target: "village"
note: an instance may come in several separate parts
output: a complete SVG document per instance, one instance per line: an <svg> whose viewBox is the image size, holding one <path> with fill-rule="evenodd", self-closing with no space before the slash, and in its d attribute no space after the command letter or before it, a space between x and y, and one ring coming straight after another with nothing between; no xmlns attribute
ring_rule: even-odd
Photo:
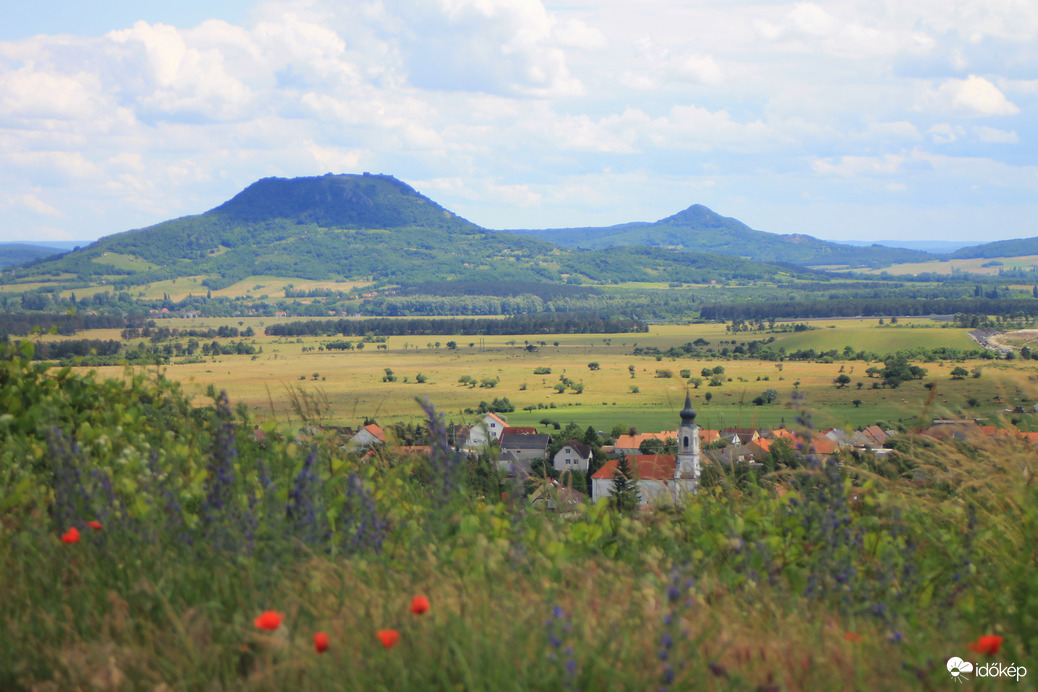
<svg viewBox="0 0 1038 692"><path fill-rule="evenodd" d="M873 424L851 432L840 428L792 430L786 427L767 429L732 427L717 430L698 427L689 397L678 416L680 425L676 429L639 433L633 429L610 440L611 444L594 445L585 440L540 432L534 427L511 427L501 413L489 412L473 425L452 426L455 450L470 456L490 453L500 472L511 478L542 479L554 488L558 503L542 491L531 495L531 503L551 505L575 505L584 500L596 501L610 497L613 481L626 461L644 509L667 502L680 502L698 490L704 468L727 472L740 469L775 469L789 466L794 457L816 465L840 463L841 455L887 457L899 453L889 444L900 432ZM952 439L967 442L981 437L1014 436L1038 445L1038 433L1004 429L971 419L934 419L928 428L916 431L919 435L939 440ZM366 458L394 445L383 429L371 422L350 435L345 448ZM427 445L397 445L396 452L409 455L428 455L432 449ZM584 484L572 482L574 471L584 475L589 496L577 490Z"/></svg>

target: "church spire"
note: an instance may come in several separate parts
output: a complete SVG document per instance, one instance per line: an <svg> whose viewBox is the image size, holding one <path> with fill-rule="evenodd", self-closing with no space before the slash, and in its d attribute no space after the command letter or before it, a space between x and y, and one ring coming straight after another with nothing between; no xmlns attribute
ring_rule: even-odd
<svg viewBox="0 0 1038 692"><path fill-rule="evenodd" d="M675 479L689 484L689 490L695 492L701 472L699 429L695 422L696 412L692 407L690 394L686 389L686 399L684 407L680 412L681 424L679 428L678 453L675 468Z"/></svg>
<svg viewBox="0 0 1038 692"><path fill-rule="evenodd" d="M696 413L692 407L690 394L686 389L686 400L683 408L679 415L683 423L690 425L694 424Z"/></svg>

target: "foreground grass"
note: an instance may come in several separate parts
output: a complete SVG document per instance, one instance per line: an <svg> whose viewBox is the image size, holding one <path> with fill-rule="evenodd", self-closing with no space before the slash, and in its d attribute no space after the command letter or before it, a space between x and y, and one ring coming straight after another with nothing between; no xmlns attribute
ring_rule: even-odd
<svg viewBox="0 0 1038 692"><path fill-rule="evenodd" d="M622 515L604 502L580 505L566 516L536 511L522 488L497 475L492 464L457 459L442 443L437 415L430 417L431 454L412 458L385 451L364 462L343 452L334 436L258 437L246 411L233 414L221 396L205 407L191 406L175 383L139 376L123 381L101 380L9 359L0 362L0 398L14 415L0 419L0 600L4 605L0 642L0 689L298 690L353 689L573 690L717 689L721 690L942 689L951 683L944 662L952 656L1026 666L1038 649L1038 508L1035 449L1012 438L967 444L906 439L903 454L891 460L820 466L805 454L795 467L759 477L714 475L696 497L683 506ZM998 653L975 653L968 647L984 634L1004 638ZM258 629L255 621L266 610L283 616L275 630ZM408 606L417 593L430 599L430 611L416 616ZM327 632L331 646L322 654L313 648L316 632ZM394 629L400 641L387 649L375 634ZM63 541L74 526L80 539ZM1012 689L1034 688L1027 678Z"/></svg>

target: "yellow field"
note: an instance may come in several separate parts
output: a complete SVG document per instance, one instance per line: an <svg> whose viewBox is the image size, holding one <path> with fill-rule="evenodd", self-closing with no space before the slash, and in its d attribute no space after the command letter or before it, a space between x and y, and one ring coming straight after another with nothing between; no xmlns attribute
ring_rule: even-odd
<svg viewBox="0 0 1038 692"><path fill-rule="evenodd" d="M944 261L935 260L930 262L897 264L879 269L865 270L855 270L863 273L877 275L883 273L898 275L914 275L924 273L931 273L949 275L955 272L965 272L994 275L998 273L1000 269L1021 269L1028 271L1038 265L1038 255L998 258L988 258L956 259ZM1003 266L982 266L993 262L1000 262Z"/></svg>
<svg viewBox="0 0 1038 692"><path fill-rule="evenodd" d="M641 334L469 337L463 336L389 337L384 351L371 342L359 351L318 351L330 338L267 337L262 329L272 318L163 320L162 326L252 326L258 334L253 340L263 352L254 356L220 356L193 364L173 364L163 368L167 376L183 383L188 392L202 396L209 385L227 391L233 403L245 402L259 418L292 419L292 400L301 391L327 401L327 423L355 425L368 415L383 423L422 417L415 397L427 397L453 421L472 421L461 411L506 396L518 410L506 416L511 423L536 425L542 419L608 428L615 424L634 425L643 431L671 429L688 385L680 372L687 368L695 378L704 367L724 367L723 385L690 389L701 425L708 427L793 424L796 414L789 403L795 390L803 393L818 426L826 427L915 420L921 414L936 416L961 415L996 417L1005 406L1030 406L1038 389L1038 361L972 361L961 363L921 363L929 371L926 380L908 382L895 389L870 389L874 380L864 374L870 364L859 361L816 363L672 359L630 355L635 346L667 348L702 337L711 342L768 338L768 334L729 336L722 325L658 325ZM878 327L876 321L819 322L823 329L775 337L806 348L831 343L871 349L916 337L921 342L962 347L969 344L964 329ZM960 365L969 370L982 367L982 379L951 380L950 371ZM470 387L458 382L462 376L500 380L494 388ZM771 387L780 392L777 404L754 406L752 400ZM555 391L561 375L584 385L583 393ZM77 338L118 338L117 329L79 334ZM843 372L852 379L848 387L838 389L832 381ZM382 382L387 367L393 370L396 382ZM120 376L122 367L101 368L107 375ZM537 375L534 369L551 367L551 374ZM459 345L455 351L445 347L452 339ZM965 403L971 396L979 400L972 408ZM656 371L671 371L672 377L659 377ZM529 342L538 348L531 353L525 349ZM933 393L922 384L935 382ZM428 381L416 383L418 373Z"/></svg>

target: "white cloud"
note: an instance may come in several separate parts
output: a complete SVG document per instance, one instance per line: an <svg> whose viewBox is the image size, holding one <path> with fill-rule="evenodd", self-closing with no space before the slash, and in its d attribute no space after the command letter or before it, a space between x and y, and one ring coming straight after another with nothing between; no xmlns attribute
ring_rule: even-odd
<svg viewBox="0 0 1038 692"><path fill-rule="evenodd" d="M986 126L980 126L973 129L979 140L986 143L999 144L1018 144L1020 140L1018 134L1014 131L1008 131Z"/></svg>
<svg viewBox="0 0 1038 692"><path fill-rule="evenodd" d="M106 100L101 93L100 83L96 75L77 70L65 74L36 66L32 61L13 70L0 72L0 116L12 117L22 120L78 119L99 113L106 107Z"/></svg>
<svg viewBox="0 0 1038 692"><path fill-rule="evenodd" d="M953 142L965 135L965 129L958 125L953 125L949 123L939 123L930 127L927 131L934 143L943 144Z"/></svg>
<svg viewBox="0 0 1038 692"><path fill-rule="evenodd" d="M916 141L923 138L915 124L903 120L895 122L875 122L869 123L865 131L860 137L869 141L880 140L909 140Z"/></svg>
<svg viewBox="0 0 1038 692"><path fill-rule="evenodd" d="M935 144L945 144L953 142L957 140L965 134L965 129L960 126L947 123L938 123L928 128L927 133Z"/></svg>
<svg viewBox="0 0 1038 692"><path fill-rule="evenodd" d="M1004 94L988 79L971 74L967 79L948 79L934 92L928 94L938 107L960 111L973 115L1017 115L1021 110L1006 98Z"/></svg>
<svg viewBox="0 0 1038 692"><path fill-rule="evenodd" d="M832 3L833 12L814 2L797 2L790 7L786 4L779 5L780 16L761 19L756 22L755 29L760 38L781 50L799 53L819 53L852 58L872 57L891 54L902 48L906 42L906 37L890 28L878 28L864 24L857 17L869 15L858 8L840 7Z"/></svg>
<svg viewBox="0 0 1038 692"><path fill-rule="evenodd" d="M23 192L15 194L4 194L0 195L0 208L8 208L19 207L40 215L56 218L64 218L65 214L58 209L44 201L35 192Z"/></svg>
<svg viewBox="0 0 1038 692"><path fill-rule="evenodd" d="M818 159L812 162L812 170L821 175L834 175L842 177L875 176L886 176L898 174L906 159L903 155L886 154L881 156L843 156L833 159Z"/></svg>
<svg viewBox="0 0 1038 692"><path fill-rule="evenodd" d="M575 96L584 93L584 85L571 74L567 64L566 49L591 49L603 46L606 42L598 31L576 19L559 20L538 0L406 0L384 0L373 17L379 24L373 28L390 46L390 52L401 56L411 83L420 88L451 91L481 91L489 93L537 96Z"/></svg>

